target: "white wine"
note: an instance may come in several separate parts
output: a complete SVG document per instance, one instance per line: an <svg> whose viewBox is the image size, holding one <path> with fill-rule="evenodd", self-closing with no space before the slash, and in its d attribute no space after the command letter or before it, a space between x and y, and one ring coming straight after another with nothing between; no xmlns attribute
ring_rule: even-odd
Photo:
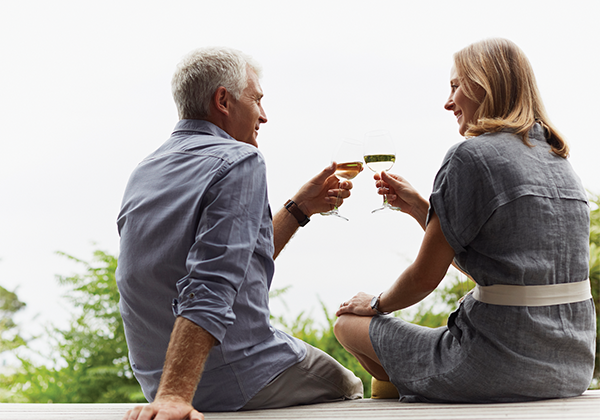
<svg viewBox="0 0 600 420"><path fill-rule="evenodd" d="M338 163L335 173L336 177L345 179L350 180L357 176L363 169L363 162L356 162Z"/></svg>
<svg viewBox="0 0 600 420"><path fill-rule="evenodd" d="M364 156L365 162L369 168L373 171L378 173L382 171L386 171L390 169L394 165L395 159L395 155L391 154L380 154L376 155L368 155Z"/></svg>

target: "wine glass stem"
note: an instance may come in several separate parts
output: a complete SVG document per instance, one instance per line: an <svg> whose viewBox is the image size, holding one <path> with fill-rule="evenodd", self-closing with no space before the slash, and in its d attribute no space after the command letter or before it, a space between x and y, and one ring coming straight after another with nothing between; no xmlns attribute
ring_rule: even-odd
<svg viewBox="0 0 600 420"><path fill-rule="evenodd" d="M341 203L340 204L341 192L341 180L338 180L338 193L336 198L335 209L337 210L339 207Z"/></svg>

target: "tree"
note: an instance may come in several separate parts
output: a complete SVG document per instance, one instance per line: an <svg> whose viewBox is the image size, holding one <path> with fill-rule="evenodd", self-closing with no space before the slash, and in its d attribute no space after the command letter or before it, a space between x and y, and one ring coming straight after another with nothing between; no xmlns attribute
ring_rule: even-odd
<svg viewBox="0 0 600 420"><path fill-rule="evenodd" d="M590 214L590 266L589 277L592 287L592 292L596 308L596 324L597 328L596 343L596 361L594 375L596 386L600 385L600 297L600 196L593 195L590 200L592 207Z"/></svg>
<svg viewBox="0 0 600 420"><path fill-rule="evenodd" d="M20 335L17 326L13 320L14 315L25 307L25 303L21 302L14 291L12 293L0 285L0 353L17 348L18 347L25 344L25 340Z"/></svg>
<svg viewBox="0 0 600 420"><path fill-rule="evenodd" d="M146 402L139 385L133 376L128 359L128 351L125 339L122 320L118 309L119 295L115 280L116 258L101 251L95 251L92 264L71 256L62 254L85 267L84 274L58 278L59 283L72 286L72 290L67 296L77 310L70 328L64 330L56 328L49 329L49 336L55 355L47 356L47 363L40 365L24 357L20 357L21 367L12 375L0 377L0 386L10 391L10 402L55 402L68 403L121 402Z"/></svg>

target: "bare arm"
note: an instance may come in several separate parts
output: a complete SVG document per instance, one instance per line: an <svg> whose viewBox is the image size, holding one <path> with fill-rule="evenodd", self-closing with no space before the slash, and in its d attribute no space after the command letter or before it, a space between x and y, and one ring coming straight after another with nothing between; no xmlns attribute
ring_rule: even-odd
<svg viewBox="0 0 600 420"><path fill-rule="evenodd" d="M161 377L160 385L154 402L145 406L139 406L127 412L123 420L150 420L155 418L159 420L177 420L182 419L199 420L204 419L203 415L194 409L191 403L202 373L209 352L216 342L213 336L199 326L183 317L178 317L174 326L166 356L163 373Z"/></svg>
<svg viewBox="0 0 600 420"><path fill-rule="evenodd" d="M335 164L332 164L306 183L302 187L292 198L305 215L310 217L314 214L331 210L336 203L337 199L337 195L341 187L341 199L349 198L352 185L351 181L344 181L340 184L334 174L336 168ZM285 208L281 208L273 217L274 237L274 243L275 249L273 258L276 258L298 229L299 227L298 221Z"/></svg>
<svg viewBox="0 0 600 420"><path fill-rule="evenodd" d="M429 209L429 202L418 194L411 184L399 175L391 174L384 172L381 174L375 174L374 176L380 194L387 194L388 202L395 207L401 208L403 212L412 216L420 225L426 231L427 216ZM452 261L452 265L463 274L473 280L470 275L465 272Z"/></svg>
<svg viewBox="0 0 600 420"><path fill-rule="evenodd" d="M384 312L389 312L405 308L419 302L434 290L444 277L454 257L454 251L450 246L443 235L438 217L434 213L426 230L424 239L416 260L399 277L390 288L381 295L379 309ZM341 306L336 313L337 317L348 312L356 315L371 316L375 314L369 305L373 296L361 292Z"/></svg>

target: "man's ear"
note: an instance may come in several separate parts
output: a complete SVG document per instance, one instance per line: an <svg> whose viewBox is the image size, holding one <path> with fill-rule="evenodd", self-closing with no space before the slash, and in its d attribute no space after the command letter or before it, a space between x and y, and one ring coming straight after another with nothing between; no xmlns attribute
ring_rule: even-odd
<svg viewBox="0 0 600 420"><path fill-rule="evenodd" d="M216 112L226 115L227 117L230 114L231 96L225 87L221 86L218 87L213 96L212 104Z"/></svg>

